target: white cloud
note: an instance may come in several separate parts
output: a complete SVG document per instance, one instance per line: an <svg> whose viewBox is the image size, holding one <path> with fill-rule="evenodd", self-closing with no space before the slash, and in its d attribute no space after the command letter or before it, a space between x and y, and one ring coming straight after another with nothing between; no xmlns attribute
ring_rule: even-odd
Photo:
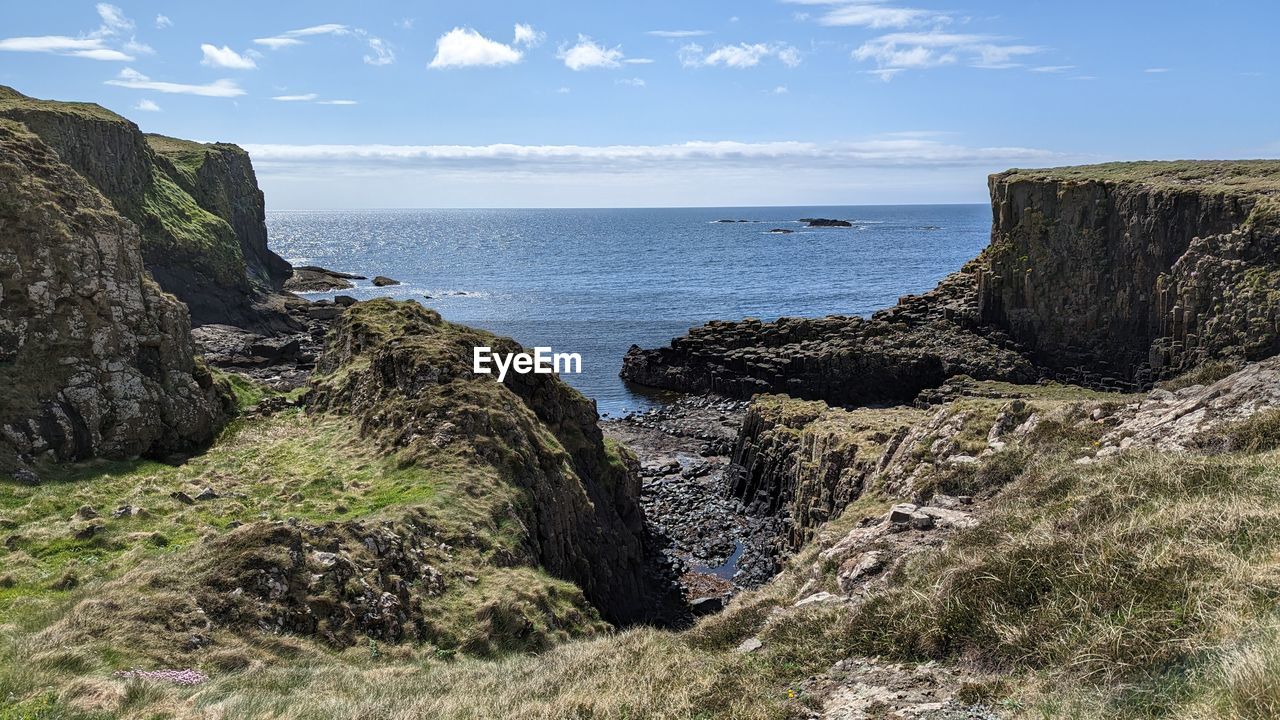
<svg viewBox="0 0 1280 720"><path fill-rule="evenodd" d="M541 166L549 170L573 171L585 167L599 168L617 164L622 169L650 164L679 163L701 163L720 165L771 163L849 167L987 165L991 166L1048 161L1061 157L1055 153L1039 149L1018 147L971 147L947 143L926 137L882 137L853 142L822 143L793 141L762 142L698 141L664 145L624 145L602 146L497 144L474 146L452 145L303 145L270 144L244 145L255 161L270 165L377 165L389 162L407 163L427 168L468 163L497 169Z"/></svg>
<svg viewBox="0 0 1280 720"><path fill-rule="evenodd" d="M561 59L569 69L576 71L592 68L617 68L624 57L621 47L608 48L593 41L589 36L579 35L577 44L567 48L562 46L557 54L557 58Z"/></svg>
<svg viewBox="0 0 1280 720"><path fill-rule="evenodd" d="M1028 45L1002 44L1003 38L978 34L951 33L939 30L887 34L868 41L853 51L852 56L857 61L874 61L878 67L870 72L886 80L906 70L931 68L965 62L975 67L993 69L1018 67L1013 58L1039 53L1043 48Z"/></svg>
<svg viewBox="0 0 1280 720"><path fill-rule="evenodd" d="M254 39L255 43L275 50L285 47L300 45L304 43L300 38L322 35L345 35L351 32L350 28L341 24L330 23L290 30L275 36Z"/></svg>
<svg viewBox="0 0 1280 720"><path fill-rule="evenodd" d="M381 38L372 35L366 30L337 23L327 23L287 31L278 35L253 39L254 43L274 50L306 44L305 38L311 38L319 36L329 36L352 37L362 41L367 45L368 51L362 58L366 64L377 66L389 65L395 61L395 54L393 46ZM412 26L412 21L407 19L394 23L399 27L407 28Z"/></svg>
<svg viewBox="0 0 1280 720"><path fill-rule="evenodd" d="M135 39L131 39L125 43L123 47L126 52L130 52L138 54L144 54L149 55L155 52L150 46Z"/></svg>
<svg viewBox="0 0 1280 720"><path fill-rule="evenodd" d="M514 27L514 36L513 45L529 47L536 47L540 45L545 41L546 33L534 29L531 25L518 23Z"/></svg>
<svg viewBox="0 0 1280 720"><path fill-rule="evenodd" d="M779 85L772 89L771 93L777 95L789 94L789 90L787 86Z"/></svg>
<svg viewBox="0 0 1280 720"><path fill-rule="evenodd" d="M1153 67L1144 69L1144 73L1155 74L1160 74L1170 72L1170 68L1162 67Z"/></svg>
<svg viewBox="0 0 1280 720"><path fill-rule="evenodd" d="M416 21L414 18L404 18L394 22L394 26L403 30L412 30Z"/></svg>
<svg viewBox="0 0 1280 720"><path fill-rule="evenodd" d="M864 27L873 29L902 28L912 26L945 24L952 21L952 17L947 13L888 4L883 0L784 0L792 4L829 6L818 17L819 24L830 26L845 26ZM803 21L812 16L809 12L796 13L796 19Z"/></svg>
<svg viewBox="0 0 1280 720"><path fill-rule="evenodd" d="M276 37L258 38L254 39L254 43L265 46L273 50L277 50L281 48L303 44L304 41L294 38L278 36Z"/></svg>
<svg viewBox="0 0 1280 720"><path fill-rule="evenodd" d="M148 54L153 52L150 47L137 41L131 35L135 25L117 6L106 3L100 3L95 6L101 22L96 30L74 37L58 35L14 37L0 39L0 51L15 52L44 53L102 61L133 61L136 54ZM125 34L130 36L122 41Z"/></svg>
<svg viewBox="0 0 1280 720"><path fill-rule="evenodd" d="M221 79L205 84L190 84L156 81L128 67L120 72L117 78L105 81L105 84L135 89L152 90L159 92L175 94L186 94L209 97L236 97L246 94L233 80Z"/></svg>
<svg viewBox="0 0 1280 720"><path fill-rule="evenodd" d="M158 104L151 100L147 99L143 99L138 102L134 109L139 111L152 112L160 112L161 108Z"/></svg>
<svg viewBox="0 0 1280 720"><path fill-rule="evenodd" d="M369 48L372 54L367 54L363 57L363 61L367 64L377 66L387 65L393 63L395 59L395 55L393 50L390 45L380 38L374 37L368 37L367 40Z"/></svg>
<svg viewBox="0 0 1280 720"><path fill-rule="evenodd" d="M201 45L203 57L201 64L205 66L244 70L253 69L257 67L252 57L240 54L225 45L220 48L214 45L206 43Z"/></svg>
<svg viewBox="0 0 1280 720"><path fill-rule="evenodd" d="M1035 67L1028 69L1032 72L1054 74L1063 73L1075 69L1075 65L1055 65L1053 66L1043 66Z"/></svg>
<svg viewBox="0 0 1280 720"><path fill-rule="evenodd" d="M685 38L705 36L711 34L711 31L705 30L652 30L645 33L649 35L657 37L678 39Z"/></svg>
<svg viewBox="0 0 1280 720"><path fill-rule="evenodd" d="M127 17L119 7L106 3L97 3L96 8L103 25L93 34L105 37L132 31L136 25Z"/></svg>
<svg viewBox="0 0 1280 720"><path fill-rule="evenodd" d="M555 91L559 94L569 94L572 90L568 87L562 86Z"/></svg>
<svg viewBox="0 0 1280 720"><path fill-rule="evenodd" d="M628 64L652 64L656 61L652 58L638 57L636 58L626 58L621 62Z"/></svg>
<svg viewBox="0 0 1280 720"><path fill-rule="evenodd" d="M358 104L358 101L347 99L335 99L333 100L325 100L317 101L316 104L342 106L353 106Z"/></svg>
<svg viewBox="0 0 1280 720"><path fill-rule="evenodd" d="M638 78L622 79L615 80L615 84L636 87L645 87L646 83L644 79L636 77Z"/></svg>
<svg viewBox="0 0 1280 720"><path fill-rule="evenodd" d="M427 67L436 69L484 66L503 66L520 62L523 56L521 51L499 42L487 38L470 28L456 27L436 40L436 55Z"/></svg>
<svg viewBox="0 0 1280 720"><path fill-rule="evenodd" d="M848 143L772 142L694 142L666 145L611 146L517 145L443 146L351 145L248 145L260 183L279 209L316 209L338 205L346 207L420 207L425 199L437 207L571 207L766 205L928 202L978 202L984 198L987 174L1012 166L1045 167L1098 158L1069 156L1034 148L967 146L963 143L880 137Z"/></svg>
<svg viewBox="0 0 1280 720"><path fill-rule="evenodd" d="M170 18L162 14L157 14L154 21L155 29L164 29L172 27L173 23Z"/></svg>
<svg viewBox="0 0 1280 720"><path fill-rule="evenodd" d="M797 49L784 43L757 43L751 44L743 42L736 45L719 46L707 54L702 46L692 43L681 47L677 54L681 64L687 67L712 66L721 66L731 68L747 68L756 66L764 59L774 57L789 67L797 67L801 62L801 54Z"/></svg>
<svg viewBox="0 0 1280 720"><path fill-rule="evenodd" d="M317 99L319 96L315 93L307 93L305 94L281 95L272 97L272 100L286 102L309 102Z"/></svg>

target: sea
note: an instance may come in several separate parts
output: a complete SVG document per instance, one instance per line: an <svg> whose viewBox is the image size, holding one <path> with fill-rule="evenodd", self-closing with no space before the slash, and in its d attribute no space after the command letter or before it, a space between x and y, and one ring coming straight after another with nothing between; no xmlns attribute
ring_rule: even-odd
<svg viewBox="0 0 1280 720"><path fill-rule="evenodd" d="M895 303L900 295L927 291L987 245L992 221L988 204L871 206L639 209L454 209L267 212L270 247L294 265L313 265L367 276L386 275L402 283L379 289L366 280L341 293L363 299L381 296L412 300L439 311L446 319L512 337L527 347L544 346L582 356L582 373L561 376L593 400L605 418L645 410L670 397L626 384L617 375L629 346L656 347L708 320L868 314ZM849 228L808 228L800 219L813 217L849 220ZM313 293L308 298L330 297L335 293Z"/></svg>

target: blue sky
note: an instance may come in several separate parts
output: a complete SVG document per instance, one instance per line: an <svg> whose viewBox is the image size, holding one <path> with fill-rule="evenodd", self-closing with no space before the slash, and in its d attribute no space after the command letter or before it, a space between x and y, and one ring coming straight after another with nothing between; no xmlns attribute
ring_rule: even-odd
<svg viewBox="0 0 1280 720"><path fill-rule="evenodd" d="M853 204L985 201L985 175L1012 166L1041 166L1120 159L1280 156L1279 4L1259 2L986 2L974 0L691 2L274 2L164 3L9 2L0 12L0 82L37 97L95 101L136 121L144 130L200 140L237 142L251 151L271 208L611 206Z"/></svg>

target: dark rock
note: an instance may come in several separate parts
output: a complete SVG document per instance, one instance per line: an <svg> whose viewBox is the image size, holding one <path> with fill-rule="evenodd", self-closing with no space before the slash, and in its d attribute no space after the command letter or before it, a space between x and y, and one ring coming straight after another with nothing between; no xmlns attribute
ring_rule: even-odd
<svg viewBox="0 0 1280 720"><path fill-rule="evenodd" d="M204 501L216 499L220 498L219 494L210 487L205 487L201 492L196 495L194 499L197 501Z"/></svg>
<svg viewBox="0 0 1280 720"><path fill-rule="evenodd" d="M794 230L782 228L774 228L768 231L771 234L790 234L794 233Z"/></svg>
<svg viewBox="0 0 1280 720"><path fill-rule="evenodd" d="M284 289L293 292L323 292L346 289L355 287L351 280L364 280L365 276L330 270L316 266L300 266L293 268L293 274L284 284Z"/></svg>
<svg viewBox="0 0 1280 720"><path fill-rule="evenodd" d="M722 611L724 607L724 601L723 597L716 596L714 597L704 597L695 599L690 603L690 607L695 616L703 616L716 613Z"/></svg>
<svg viewBox="0 0 1280 720"><path fill-rule="evenodd" d="M176 491L171 493L170 492L170 497L183 504L188 505L193 505L195 501L186 493L182 491Z"/></svg>
<svg viewBox="0 0 1280 720"><path fill-rule="evenodd" d="M333 300L335 304L341 307L348 307L355 304L357 302L354 297L346 295L336 295Z"/></svg>
<svg viewBox="0 0 1280 720"><path fill-rule="evenodd" d="M800 221L806 223L808 227L852 227L852 223L845 220L822 218L801 218Z"/></svg>
<svg viewBox="0 0 1280 720"><path fill-rule="evenodd" d="M373 278L372 284L378 287L392 286L400 284L400 281L384 276L379 275Z"/></svg>

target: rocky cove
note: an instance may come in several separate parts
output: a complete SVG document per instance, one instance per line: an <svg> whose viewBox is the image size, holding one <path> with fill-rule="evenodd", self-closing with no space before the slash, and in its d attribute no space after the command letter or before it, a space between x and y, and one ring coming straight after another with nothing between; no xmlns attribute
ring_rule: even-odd
<svg viewBox="0 0 1280 720"><path fill-rule="evenodd" d="M417 302L343 295L311 302L290 291L346 290L353 273L289 265L267 247L263 196L240 148L154 136L99 106L38 100L0 88L0 380L6 392L0 410L0 615L4 668L36 667L41 679L0 673L17 708L132 716L160 708L177 717L234 716L221 702L283 692L243 716L509 717L512 703L535 703L529 717L673 717L1003 717L1023 698L1085 684L1104 695L1153 682L1167 667L1220 662L1203 649L1227 627L1267 633L1254 610L1280 598L1266 559L1273 555L1280 375L1279 163L1137 163L1000 173L991 177L992 243L935 288L868 316L711 321L657 349L633 348L621 362L627 380L679 394L652 410L602 422L595 403L554 375L477 376L470 364L475 346L518 353L520 342L456 323ZM333 686L358 687L344 712L296 709L292 699L335 692ZM133 671L202 680L135 689ZM609 686L561 701L564 686L584 680ZM849 221L806 218L825 232L845 232Z"/></svg>

